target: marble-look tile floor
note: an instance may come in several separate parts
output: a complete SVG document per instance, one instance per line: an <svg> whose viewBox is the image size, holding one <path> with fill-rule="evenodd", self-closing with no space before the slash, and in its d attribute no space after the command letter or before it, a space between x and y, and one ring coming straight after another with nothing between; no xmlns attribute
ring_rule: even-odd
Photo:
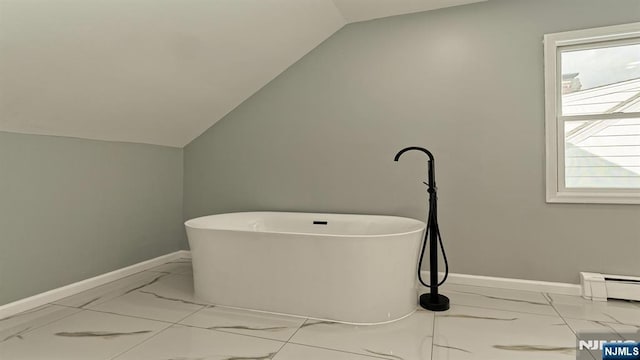
<svg viewBox="0 0 640 360"><path fill-rule="evenodd" d="M576 333L584 331L633 332L640 330L640 304L621 301L595 303L578 297L460 285L445 285L441 291L451 298L452 306L448 312L436 313L420 310L400 321L378 326L358 326L210 306L194 298L190 259L180 259L20 314L0 320L0 359L93 360L262 360L363 360L386 359L390 360L501 359L575 359Z"/></svg>

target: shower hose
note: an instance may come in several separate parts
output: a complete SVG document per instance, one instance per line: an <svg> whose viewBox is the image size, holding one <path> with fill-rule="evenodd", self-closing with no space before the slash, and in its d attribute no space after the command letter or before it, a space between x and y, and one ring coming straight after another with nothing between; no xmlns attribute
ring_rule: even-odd
<svg viewBox="0 0 640 360"><path fill-rule="evenodd" d="M428 220L424 238L422 245L422 249L418 265L418 278L421 284L426 287L431 288L431 284L427 284L422 278L421 274L422 264L429 236L429 231L435 231L439 242L445 266L445 274L443 278L435 287L442 285L447 280L449 272L449 268L448 261L439 228L437 217L437 201L433 201L429 200L429 207ZM431 191L435 192L432 195L436 197L435 189ZM429 184L425 182L425 185L429 186Z"/></svg>

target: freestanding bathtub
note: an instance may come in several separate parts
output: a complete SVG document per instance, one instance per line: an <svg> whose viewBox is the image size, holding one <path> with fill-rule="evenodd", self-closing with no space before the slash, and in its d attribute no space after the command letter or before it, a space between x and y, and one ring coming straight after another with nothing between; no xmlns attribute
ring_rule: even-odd
<svg viewBox="0 0 640 360"><path fill-rule="evenodd" d="M201 300L215 305L279 313L340 322L363 324L377 324L396 320L415 312L417 301L417 260L425 223L413 219L389 216L270 212L246 212L214 215L192 219L185 223L193 261L195 296Z"/></svg>

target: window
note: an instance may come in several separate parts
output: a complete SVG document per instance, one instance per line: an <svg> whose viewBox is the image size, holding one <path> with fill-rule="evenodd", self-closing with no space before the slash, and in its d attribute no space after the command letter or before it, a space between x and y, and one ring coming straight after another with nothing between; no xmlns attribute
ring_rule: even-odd
<svg viewBox="0 0 640 360"><path fill-rule="evenodd" d="M640 204L640 22L608 27L549 34L544 37L545 62L546 172L547 202L590 203L619 203Z"/></svg>

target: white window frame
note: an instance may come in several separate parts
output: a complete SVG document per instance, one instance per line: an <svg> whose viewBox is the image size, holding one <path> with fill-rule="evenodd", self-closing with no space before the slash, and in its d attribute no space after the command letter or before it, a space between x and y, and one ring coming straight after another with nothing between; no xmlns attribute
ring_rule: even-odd
<svg viewBox="0 0 640 360"><path fill-rule="evenodd" d="M545 108L546 162L546 199L548 203L598 203L621 204L640 204L640 189L586 188L565 188L565 153L564 118L571 118L575 120L598 120L615 119L631 117L640 117L640 113L618 113L599 115L592 115L562 116L561 107L561 93L560 89L562 84L559 53L562 48L590 48L599 47L597 43L618 41L622 43L640 39L640 22L627 24L550 34L544 35Z"/></svg>

